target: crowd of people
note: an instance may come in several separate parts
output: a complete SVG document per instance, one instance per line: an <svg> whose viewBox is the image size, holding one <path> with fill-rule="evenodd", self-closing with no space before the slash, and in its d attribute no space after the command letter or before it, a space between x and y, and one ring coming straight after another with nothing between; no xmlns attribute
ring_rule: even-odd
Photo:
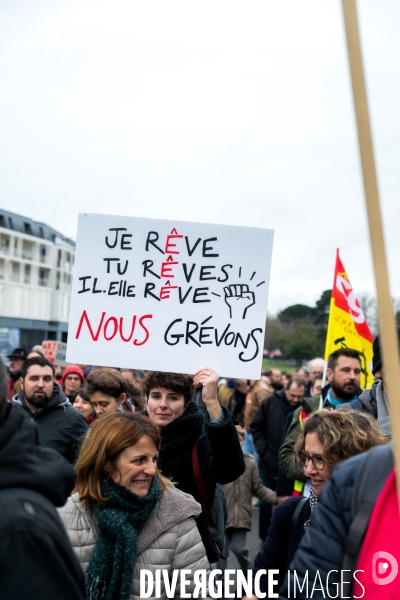
<svg viewBox="0 0 400 600"><path fill-rule="evenodd" d="M195 572L216 569L223 582L230 551L245 574L250 568L264 598L269 595L268 572L277 571L281 598L288 598L296 587L297 598L354 597L333 595L339 584L355 597L395 599L400 592L394 578L387 584L385 596L367 564L373 557L373 549L384 550L400 560L397 526L399 515L392 456L390 419L378 336L375 341L372 370L376 379L371 390L360 389L361 361L358 351L342 347L331 354L327 363L317 357L291 374L276 368L261 373L259 381L221 378L210 365L192 375L84 365L54 366L36 345L30 352L18 347L8 355L8 371L0 360L0 565L1 599L124 600L140 599L140 570L178 572L186 571L186 593L195 589ZM246 538L258 510L260 552L251 557ZM310 596L306 583L317 574L327 581ZM344 584L340 574L343 570L364 571L364 576ZM161 581L156 597L168 598L165 582Z"/></svg>

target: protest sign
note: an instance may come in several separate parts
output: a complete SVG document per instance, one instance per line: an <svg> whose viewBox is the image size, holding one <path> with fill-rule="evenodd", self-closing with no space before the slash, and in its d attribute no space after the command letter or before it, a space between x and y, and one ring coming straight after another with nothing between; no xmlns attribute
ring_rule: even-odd
<svg viewBox="0 0 400 600"><path fill-rule="evenodd" d="M48 340L42 342L42 349L44 354L46 358L56 366L66 367L69 363L66 362L66 358L67 344L57 341Z"/></svg>
<svg viewBox="0 0 400 600"><path fill-rule="evenodd" d="M223 376L260 379L273 238L273 230L254 228L92 214L79 214L71 304L67 358L69 362L151 370L193 373L202 366L210 365Z"/></svg>

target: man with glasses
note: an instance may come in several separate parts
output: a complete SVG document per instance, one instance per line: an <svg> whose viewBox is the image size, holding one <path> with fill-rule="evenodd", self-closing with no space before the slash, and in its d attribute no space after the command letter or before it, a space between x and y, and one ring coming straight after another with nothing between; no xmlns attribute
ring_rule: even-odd
<svg viewBox="0 0 400 600"><path fill-rule="evenodd" d="M297 377L289 378L286 389L276 391L265 399L261 404L251 424L251 431L256 449L259 454L259 469L261 480L266 487L276 490L278 471L278 455L285 429L286 416L300 405L304 398L305 388L304 379ZM262 502L259 507L259 534L262 541L266 538L272 514L272 508L270 504Z"/></svg>

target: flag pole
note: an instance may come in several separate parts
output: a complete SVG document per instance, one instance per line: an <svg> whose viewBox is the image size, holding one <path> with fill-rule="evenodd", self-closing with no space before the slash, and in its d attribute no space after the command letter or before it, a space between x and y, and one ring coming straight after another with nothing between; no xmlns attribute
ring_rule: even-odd
<svg viewBox="0 0 400 600"><path fill-rule="evenodd" d="M327 330L325 345L324 358L324 367L322 381L322 388L324 388L326 384L327 372L328 363L327 348L329 338L330 328L332 325L331 319L332 317L332 298L333 290L335 287L336 270L339 253L339 248L337 248L336 253L334 273L334 278L331 295L329 309L328 325ZM323 409L323 404L322 391L320 395L319 409Z"/></svg>
<svg viewBox="0 0 400 600"><path fill-rule="evenodd" d="M390 290L378 189L371 132L359 34L356 4L355 0L342 0L354 102L357 125L366 204L375 277L381 349L383 358L385 385L385 389L389 404L389 409L393 438L393 444L395 464L400 466L400 366L397 331ZM397 468L397 491L400 500L400 468Z"/></svg>

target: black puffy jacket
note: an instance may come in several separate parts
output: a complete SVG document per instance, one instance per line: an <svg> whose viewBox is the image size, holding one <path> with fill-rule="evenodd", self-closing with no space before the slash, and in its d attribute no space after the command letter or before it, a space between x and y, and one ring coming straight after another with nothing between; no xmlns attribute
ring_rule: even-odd
<svg viewBox="0 0 400 600"><path fill-rule="evenodd" d="M60 454L48 447L39 443L37 427L19 407L12 403L7 406L6 418L0 427L0 600L83 600L85 595L83 574L55 508L64 504L75 483L74 469Z"/></svg>
<svg viewBox="0 0 400 600"><path fill-rule="evenodd" d="M54 449L64 456L70 463L74 463L77 457L79 447L88 428L86 420L80 412L73 407L58 384L54 384L53 394L47 405L42 410L38 410L35 414L31 413L25 402L24 392L22 391L13 397L13 402L19 405L31 418L38 426L40 442Z"/></svg>

